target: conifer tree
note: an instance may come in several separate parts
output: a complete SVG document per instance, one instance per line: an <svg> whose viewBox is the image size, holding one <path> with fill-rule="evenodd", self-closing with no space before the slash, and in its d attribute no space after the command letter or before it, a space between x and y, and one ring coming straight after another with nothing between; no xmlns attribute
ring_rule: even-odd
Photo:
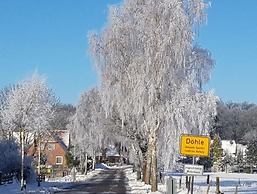
<svg viewBox="0 0 257 194"><path fill-rule="evenodd" d="M215 134L213 139L213 143L211 145L211 155L213 163L214 170L215 168L216 170L219 165L221 161L223 154L222 144L221 139L219 135L220 134Z"/></svg>
<svg viewBox="0 0 257 194"><path fill-rule="evenodd" d="M246 153L246 160L247 164L251 167L251 173L252 171L253 166L257 164L257 140L255 139L253 140L252 140L248 143Z"/></svg>
<svg viewBox="0 0 257 194"><path fill-rule="evenodd" d="M236 162L235 160L236 164L236 166L237 164L239 168L240 166L240 168L244 166L245 166L245 162L244 153L242 150L239 150L236 155Z"/></svg>

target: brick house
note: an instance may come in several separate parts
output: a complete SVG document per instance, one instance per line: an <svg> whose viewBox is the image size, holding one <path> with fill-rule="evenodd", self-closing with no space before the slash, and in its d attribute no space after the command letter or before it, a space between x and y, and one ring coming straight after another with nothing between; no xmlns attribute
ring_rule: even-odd
<svg viewBox="0 0 257 194"><path fill-rule="evenodd" d="M66 155L67 149L69 145L69 134L68 130L58 130L54 131L53 135L46 137L45 138L41 140L41 165L43 165L47 167L60 167L62 168L67 167L67 162ZM27 155L28 156L33 156L35 160L35 164L37 164L38 158L38 153L39 149L35 142L33 143L28 150Z"/></svg>

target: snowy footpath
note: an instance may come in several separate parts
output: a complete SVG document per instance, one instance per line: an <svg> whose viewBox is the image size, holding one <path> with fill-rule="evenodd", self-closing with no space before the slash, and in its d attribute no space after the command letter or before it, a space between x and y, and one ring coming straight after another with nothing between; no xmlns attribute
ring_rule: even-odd
<svg viewBox="0 0 257 194"><path fill-rule="evenodd" d="M206 194L208 189L210 194L215 194L216 186L216 177L220 177L220 191L225 194L233 194L237 192L239 194L257 194L257 174L230 173L209 173L202 176L194 176L194 194ZM20 192L20 184L16 180L13 184L0 185L0 194L20 194L24 193L29 194L37 194L35 193L44 194L50 194L56 191L61 190L70 186L73 184L71 176L67 176L62 178L56 179L47 180L41 183L40 187L38 187L37 182L33 183L26 184L26 190ZM150 192L150 186L145 184L141 181L136 180L136 173L132 172L132 168L126 168L125 170L127 187L131 190L128 193L142 194L151 193L159 194L166 193L166 182L169 177L175 178L177 183L177 194L187 194L188 192L185 186L185 176L180 173L169 173L169 176L165 176L162 183L160 182L158 185L158 192ZM85 175L76 175L76 181L85 181L101 171L103 169L99 168ZM210 183L208 187L207 180L207 174L210 178ZM111 167L114 168L120 168L118 167ZM110 166L105 168L111 168Z"/></svg>

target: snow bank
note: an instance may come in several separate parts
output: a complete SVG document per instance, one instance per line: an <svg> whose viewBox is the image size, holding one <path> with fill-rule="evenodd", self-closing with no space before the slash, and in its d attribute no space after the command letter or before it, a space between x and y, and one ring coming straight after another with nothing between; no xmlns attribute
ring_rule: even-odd
<svg viewBox="0 0 257 194"><path fill-rule="evenodd" d="M207 179L207 175L210 175L210 181L209 194L214 194L216 189L216 177L220 177L220 190L226 194L233 194L237 191L241 194L257 194L257 174L231 173L207 173L202 176L194 176L194 194L202 194L207 192L208 188ZM185 176L181 173L167 173L168 176L164 176L163 182L158 183L158 192L150 192L150 185L146 185L141 180L137 180L137 174L133 171L131 166L123 166L126 178L125 182L126 182L128 193L144 194L148 193L155 194L161 194L166 193L166 184L167 178L172 177L177 180L177 186L179 194L187 194L187 190L185 186ZM70 175L65 177L53 180L47 180L44 182L42 182L40 187L37 186L37 183L31 184L33 183L27 184L26 193L33 194L49 194L54 191L62 190L75 183L70 180L72 180ZM19 182L16 181L12 184L0 185L0 194L21 194ZM86 175L76 175L76 182L84 181L94 176L100 172L104 169L109 168L121 168L120 166L114 167L110 167L102 164L95 170L90 172ZM181 185L179 184L181 181Z"/></svg>

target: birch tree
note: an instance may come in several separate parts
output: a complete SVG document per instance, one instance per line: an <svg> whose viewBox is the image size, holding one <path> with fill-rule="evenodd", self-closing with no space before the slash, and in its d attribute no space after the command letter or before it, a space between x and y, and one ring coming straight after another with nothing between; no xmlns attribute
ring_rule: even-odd
<svg viewBox="0 0 257 194"><path fill-rule="evenodd" d="M10 86L8 87L4 87L0 92L0 112L2 112L5 108L5 106L7 98L9 91L12 91L10 90L14 89L15 86ZM2 126L2 121L3 119L1 113L0 116L0 130L1 128L0 132L1 130L0 135L1 139L8 139L10 138L10 134L8 134L8 130L5 130Z"/></svg>
<svg viewBox="0 0 257 194"><path fill-rule="evenodd" d="M52 121L51 120L51 125L54 130L62 130L66 129L69 122L69 118L73 115L75 114L76 108L72 105L68 104L64 104L58 103L53 107L54 111L54 117Z"/></svg>
<svg viewBox="0 0 257 194"><path fill-rule="evenodd" d="M94 158L95 152L101 150L104 146L108 145L108 136L103 130L103 123L101 119L104 118L102 108L101 101L98 90L94 88L89 91L82 94L79 100L76 110L75 114L71 118L71 120L68 126L73 140L74 138L74 144L79 151L85 153L85 152Z"/></svg>
<svg viewBox="0 0 257 194"><path fill-rule="evenodd" d="M122 121L121 130L129 130L135 127L123 127L124 121L133 126L132 119L136 119L136 130L147 138L147 153L145 159L145 172L144 181L149 185L151 176L152 191L157 191L157 154L158 143L165 145L159 147L161 153L165 153L169 150L169 155L175 156L168 159L167 153L162 160L166 159L166 166L172 165L178 155L179 137L182 133L206 134L209 126L209 119L215 114L216 98L213 93L200 93L203 85L208 79L214 63L209 53L204 50L193 47L194 33L206 18L205 9L209 6L202 0L162 0L158 1L152 0L145 1L139 0L126 0L119 6L110 6L108 23L100 34L94 33L90 34L91 51L96 66L100 73L101 86L100 90L103 98L103 107L107 115L111 117L114 108L118 113Z"/></svg>
<svg viewBox="0 0 257 194"><path fill-rule="evenodd" d="M24 145L25 139L24 137L29 133L46 134L50 128L49 123L53 116L52 108L53 104L55 98L51 90L48 89L45 83L45 79L37 74L33 74L32 76L18 83L17 86L9 91L4 105L4 108L1 112L2 123L2 127L12 133L17 131L20 135L21 151L21 190L25 189L24 188L24 153L25 149Z"/></svg>
<svg viewBox="0 0 257 194"><path fill-rule="evenodd" d="M125 147L130 143L127 143L126 134L121 134L121 121L117 114L113 110L112 117L107 118L105 115L105 112L102 106L102 100L99 93L98 88L94 88L82 94L80 98L76 109L76 113L71 117L70 122L68 126L72 139L77 140L73 142L75 146L77 151L76 155L84 154L86 156L91 156L94 158L96 152L100 153L101 152L104 157L107 148L111 145L120 144L122 141L122 146ZM131 156L134 157L133 150ZM138 146L133 146L136 147L138 151ZM86 157L84 160L86 161Z"/></svg>

